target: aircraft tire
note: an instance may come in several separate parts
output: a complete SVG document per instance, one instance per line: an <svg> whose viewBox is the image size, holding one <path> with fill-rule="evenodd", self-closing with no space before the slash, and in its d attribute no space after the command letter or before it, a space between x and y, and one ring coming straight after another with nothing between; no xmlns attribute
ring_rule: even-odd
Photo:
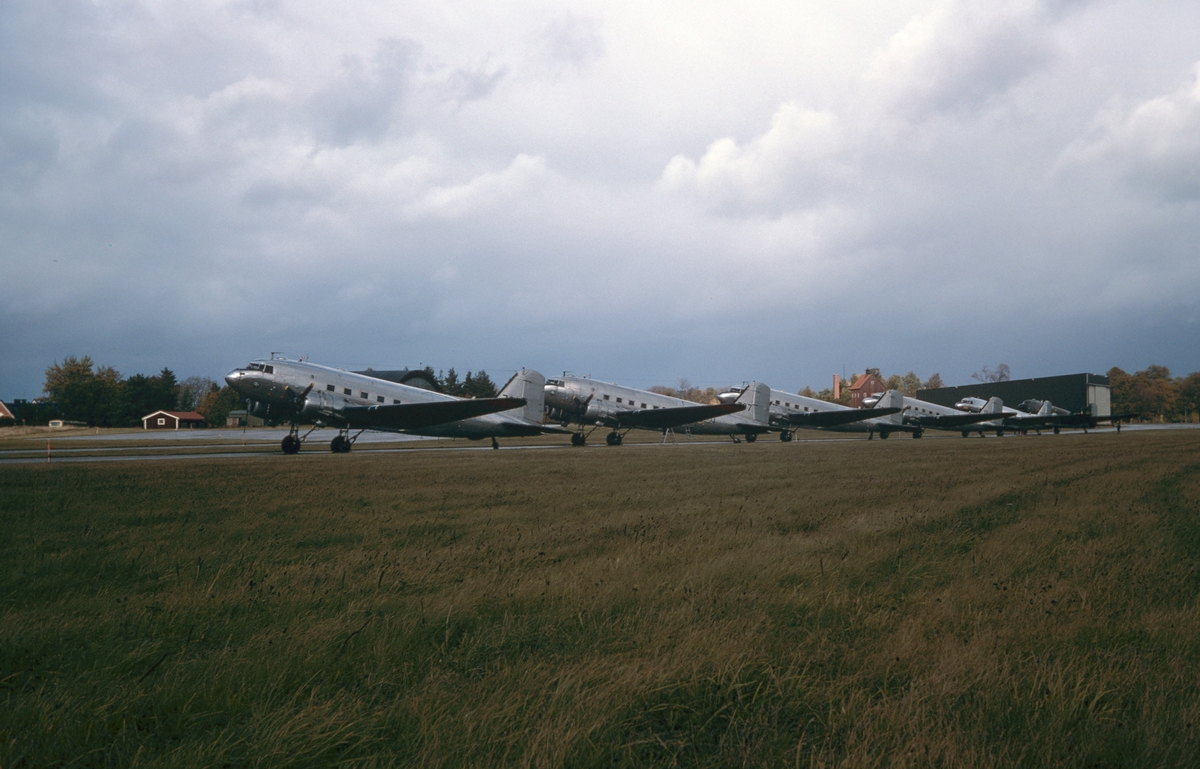
<svg viewBox="0 0 1200 769"><path fill-rule="evenodd" d="M783 442L789 442L793 440L793 435L791 431L785 430L780 433L780 440Z"/></svg>
<svg viewBox="0 0 1200 769"><path fill-rule="evenodd" d="M887 431L881 430L879 434L881 439L885 440L889 437L890 433Z"/></svg>
<svg viewBox="0 0 1200 769"><path fill-rule="evenodd" d="M746 433L745 439L747 443L754 443L757 439L757 433Z"/></svg>
<svg viewBox="0 0 1200 769"><path fill-rule="evenodd" d="M584 446L586 441L585 436L579 433L574 433L571 437L571 442L572 446Z"/></svg>
<svg viewBox="0 0 1200 769"><path fill-rule="evenodd" d="M965 430L961 431L962 438L968 438L969 436L969 431Z"/></svg>
<svg viewBox="0 0 1200 769"><path fill-rule="evenodd" d="M1054 434L1056 435L1060 434L1060 427L1056 426L1053 429Z"/></svg>
<svg viewBox="0 0 1200 769"><path fill-rule="evenodd" d="M284 454L291 455L299 452L301 445L299 438L293 435L288 435L282 439L281 448Z"/></svg>
<svg viewBox="0 0 1200 769"><path fill-rule="evenodd" d="M997 429L996 433L997 437L1001 437L1000 438L1004 437L1004 430L1000 429Z"/></svg>
<svg viewBox="0 0 1200 769"><path fill-rule="evenodd" d="M616 446L621 445L622 442L620 433L612 432L614 433L609 433L606 437L606 441L607 445L612 446Z"/></svg>
<svg viewBox="0 0 1200 769"><path fill-rule="evenodd" d="M332 453L343 453L343 445L344 438L340 435L333 437L330 443L330 449Z"/></svg>
<svg viewBox="0 0 1200 769"><path fill-rule="evenodd" d="M913 439L919 439L923 437L923 430L915 430L912 435Z"/></svg>

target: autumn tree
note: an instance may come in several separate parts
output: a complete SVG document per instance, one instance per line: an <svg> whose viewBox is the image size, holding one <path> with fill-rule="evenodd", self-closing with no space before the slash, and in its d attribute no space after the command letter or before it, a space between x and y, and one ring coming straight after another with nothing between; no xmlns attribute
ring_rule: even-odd
<svg viewBox="0 0 1200 769"><path fill-rule="evenodd" d="M214 380L207 377L193 376L182 381L177 388L177 408L184 411L195 411L201 399L210 389L218 389Z"/></svg>
<svg viewBox="0 0 1200 769"><path fill-rule="evenodd" d="M94 364L90 357L76 358L72 356L47 368L43 391L57 406L60 414L64 419L84 422L93 426L110 424L112 406L118 394L121 381L120 373L111 367L100 367L93 372Z"/></svg>
<svg viewBox="0 0 1200 769"><path fill-rule="evenodd" d="M1184 421L1193 421L1196 415L1200 413L1200 372L1195 372L1176 380L1178 400L1177 407L1180 411Z"/></svg>
<svg viewBox="0 0 1200 769"><path fill-rule="evenodd" d="M196 409L204 416L206 425L210 427L224 427L230 411L241 409L245 406L242 396L238 392L227 386L218 389L215 384L202 398Z"/></svg>
<svg viewBox="0 0 1200 769"><path fill-rule="evenodd" d="M923 385L923 389L928 390L940 389L944 387L944 385L939 373L934 372Z"/></svg>
<svg viewBox="0 0 1200 769"><path fill-rule="evenodd" d="M1133 411L1145 415L1151 414L1161 419L1170 419L1176 412L1177 393L1169 369L1164 366L1151 365L1147 370L1137 372L1133 377Z"/></svg>
<svg viewBox="0 0 1200 769"><path fill-rule="evenodd" d="M1007 363L999 363L994 371L985 366L978 372L972 373L972 378L982 383L1010 381L1010 369Z"/></svg>

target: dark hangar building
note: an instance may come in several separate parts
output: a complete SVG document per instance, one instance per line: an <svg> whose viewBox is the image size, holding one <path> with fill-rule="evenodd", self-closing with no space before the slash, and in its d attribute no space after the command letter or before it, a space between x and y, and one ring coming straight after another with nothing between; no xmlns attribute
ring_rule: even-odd
<svg viewBox="0 0 1200 769"><path fill-rule="evenodd" d="M1111 416L1111 390L1108 377L1094 374L1081 373L1068 375L984 383L917 391L916 398L951 407L964 397L972 396L982 398L999 397L1006 406L1015 407L1027 399L1048 400L1054 405L1078 413L1086 413L1096 416Z"/></svg>

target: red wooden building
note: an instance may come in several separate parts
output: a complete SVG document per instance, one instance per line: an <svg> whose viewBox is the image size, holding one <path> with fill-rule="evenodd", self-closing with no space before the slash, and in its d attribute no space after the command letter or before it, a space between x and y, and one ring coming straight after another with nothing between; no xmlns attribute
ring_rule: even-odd
<svg viewBox="0 0 1200 769"><path fill-rule="evenodd" d="M880 376L870 371L857 377L850 387L850 406L857 408L863 407L862 401L866 398L876 394L886 392L887 388L885 383Z"/></svg>
<svg viewBox="0 0 1200 769"><path fill-rule="evenodd" d="M203 415L196 412L178 412L159 410L142 418L144 429L150 430L154 429L161 430L176 430L183 428L203 427L205 423Z"/></svg>

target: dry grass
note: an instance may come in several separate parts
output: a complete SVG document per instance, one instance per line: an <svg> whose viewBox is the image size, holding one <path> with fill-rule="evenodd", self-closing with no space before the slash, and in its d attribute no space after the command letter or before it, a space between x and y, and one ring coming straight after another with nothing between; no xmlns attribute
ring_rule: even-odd
<svg viewBox="0 0 1200 769"><path fill-rule="evenodd" d="M1200 432L1175 431L977 440L874 441L495 452L329 455L92 466L0 467L0 628L0 766L626 766L1191 766L1200 752L1200 565Z"/></svg>

